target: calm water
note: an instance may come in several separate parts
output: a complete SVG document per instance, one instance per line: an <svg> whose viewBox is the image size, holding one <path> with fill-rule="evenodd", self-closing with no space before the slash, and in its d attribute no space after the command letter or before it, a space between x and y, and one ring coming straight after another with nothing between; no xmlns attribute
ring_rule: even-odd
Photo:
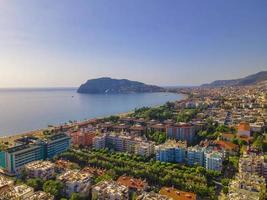
<svg viewBox="0 0 267 200"><path fill-rule="evenodd" d="M129 111L142 106L152 106L162 104L168 101L179 100L184 97L181 95L169 93L156 93L134 94L102 95L80 94L76 93L76 89L0 89L0 136L9 135L41 128L45 128L49 125L54 125L61 124L70 120L82 120L90 118L105 116Z"/></svg>

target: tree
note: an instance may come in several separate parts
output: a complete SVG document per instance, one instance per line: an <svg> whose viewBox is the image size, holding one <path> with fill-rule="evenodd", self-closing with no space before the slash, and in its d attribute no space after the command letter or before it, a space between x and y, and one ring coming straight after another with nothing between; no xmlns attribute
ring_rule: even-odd
<svg viewBox="0 0 267 200"><path fill-rule="evenodd" d="M63 184L61 182L52 180L49 180L45 182L43 186L43 191L44 191L51 194L52 195L53 195L57 198L59 198L61 194L63 188Z"/></svg>
<svg viewBox="0 0 267 200"><path fill-rule="evenodd" d="M71 200L83 200L83 198L77 193L72 193L70 199Z"/></svg>
<svg viewBox="0 0 267 200"><path fill-rule="evenodd" d="M44 183L40 178L36 178L32 179L28 179L26 182L27 185L33 188L34 188L35 191L41 190L43 186L43 182Z"/></svg>

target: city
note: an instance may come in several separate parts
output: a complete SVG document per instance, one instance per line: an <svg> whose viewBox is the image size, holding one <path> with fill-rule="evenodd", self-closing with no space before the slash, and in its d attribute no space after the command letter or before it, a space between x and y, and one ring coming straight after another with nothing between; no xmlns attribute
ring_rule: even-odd
<svg viewBox="0 0 267 200"><path fill-rule="evenodd" d="M34 134L15 139L13 144L1 143L1 158L0 162L2 169L0 193L0 199L57 199L61 198L80 199L165 199L179 200L186 199L248 199L264 199L266 195L267 163L266 113L266 100L267 86L259 84L251 86L211 88L182 88L175 91L186 95L182 101L170 102L158 107L143 107L126 114L88 120L80 122L71 122L63 126L50 127L39 134Z"/></svg>

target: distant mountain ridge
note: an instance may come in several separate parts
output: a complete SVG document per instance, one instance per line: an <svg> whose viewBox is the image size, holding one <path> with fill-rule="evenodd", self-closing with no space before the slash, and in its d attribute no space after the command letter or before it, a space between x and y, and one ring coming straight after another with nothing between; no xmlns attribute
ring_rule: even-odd
<svg viewBox="0 0 267 200"><path fill-rule="evenodd" d="M238 79L226 80L217 80L210 83L208 84L204 84L200 86L202 87L216 87L233 86L245 86L257 84L259 83L267 80L267 71L262 71L255 74L250 75L243 78Z"/></svg>
<svg viewBox="0 0 267 200"><path fill-rule="evenodd" d="M136 93L157 92L161 92L165 91L165 89L154 85L148 85L141 82L136 81L132 81L125 79L113 79L109 77L102 77L104 78L93 79L89 80L85 83L80 86L77 91L79 93L100 94L115 94Z"/></svg>

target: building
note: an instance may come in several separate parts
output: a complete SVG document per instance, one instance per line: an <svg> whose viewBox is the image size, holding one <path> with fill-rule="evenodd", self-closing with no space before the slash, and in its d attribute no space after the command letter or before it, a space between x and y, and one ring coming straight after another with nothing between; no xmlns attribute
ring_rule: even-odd
<svg viewBox="0 0 267 200"><path fill-rule="evenodd" d="M75 146L92 146L93 144L93 139L96 135L96 133L94 132L89 132L78 131L70 133L71 141L72 139L72 144Z"/></svg>
<svg viewBox="0 0 267 200"><path fill-rule="evenodd" d="M70 137L63 133L58 133L60 134L55 134L45 138L43 141L45 142L45 146L46 158L52 158L56 155L61 153L69 149L71 141Z"/></svg>
<svg viewBox="0 0 267 200"><path fill-rule="evenodd" d="M140 155L146 157L148 157L154 154L155 152L155 146L154 142L148 142L150 141L144 142L146 141L141 141L141 142L136 144L135 147L135 154Z"/></svg>
<svg viewBox="0 0 267 200"><path fill-rule="evenodd" d="M32 196L34 193L34 189L26 185L22 184L23 185L17 185L12 188L9 194L7 194L10 198L8 199L14 200L18 200L16 199L23 200L28 200L30 196Z"/></svg>
<svg viewBox="0 0 267 200"><path fill-rule="evenodd" d="M172 199L164 195L158 194L159 193L149 192L150 193L145 192L138 196L136 200L172 200Z"/></svg>
<svg viewBox="0 0 267 200"><path fill-rule="evenodd" d="M142 193L148 186L148 184L144 181L140 179L133 178L133 177L126 176L122 176L118 178L117 182L118 184L126 186L126 187L131 191Z"/></svg>
<svg viewBox="0 0 267 200"><path fill-rule="evenodd" d="M1 161L2 167L11 173L19 174L26 164L34 161L47 159L54 157L54 156L67 150L70 146L70 139L67 135L63 133L49 135L42 138L32 138L28 137L19 139L17 142L16 146L7 149L1 157Z"/></svg>
<svg viewBox="0 0 267 200"><path fill-rule="evenodd" d="M169 126L165 129L167 129L167 138L172 139L178 140L181 141L185 141L189 144L191 144L194 140L196 133L196 129L194 125L193 124L181 123L180 123L173 126Z"/></svg>
<svg viewBox="0 0 267 200"><path fill-rule="evenodd" d="M192 147L188 147L187 150L187 164L192 166L193 165L197 164L201 166L204 166L204 153L205 149L199 146L196 146Z"/></svg>
<svg viewBox="0 0 267 200"><path fill-rule="evenodd" d="M2 175L0 175L0 197L4 195L8 189L12 186L14 182L10 179L9 179Z"/></svg>
<svg viewBox="0 0 267 200"><path fill-rule="evenodd" d="M251 131L249 123L245 122L240 122L237 128L238 128L238 130L237 134L241 136L246 136L250 137Z"/></svg>
<svg viewBox="0 0 267 200"><path fill-rule="evenodd" d="M40 178L44 180L47 180L51 178L55 175L55 164L49 161L44 161L38 160L40 161L34 161L25 165L25 169L29 177L34 178Z"/></svg>
<svg viewBox="0 0 267 200"><path fill-rule="evenodd" d="M196 200L197 198L195 193L187 192L178 190L174 188L170 187L164 187L160 190L159 194L164 195L172 199L173 200Z"/></svg>
<svg viewBox="0 0 267 200"><path fill-rule="evenodd" d="M239 160L239 171L240 173L244 173L255 174L259 176L263 176L267 181L267 170L266 165L267 165L264 159L264 156L260 155L257 155L252 153L250 154L243 154L243 155Z"/></svg>
<svg viewBox="0 0 267 200"><path fill-rule="evenodd" d="M73 170L69 170L57 177L57 179L64 183L64 191L68 197L70 197L72 193L79 193L80 195L85 197L89 195L90 187L91 189L92 179L93 175L85 171Z"/></svg>
<svg viewBox="0 0 267 200"><path fill-rule="evenodd" d="M44 159L44 152L42 146L36 145L24 144L22 145L17 146L7 149L5 152L5 166L1 166L3 167L10 173L20 173L21 171L27 163L38 160L40 160Z"/></svg>
<svg viewBox="0 0 267 200"><path fill-rule="evenodd" d="M106 147L106 135L104 134L102 135L98 135L93 138L93 148L98 149L102 149Z"/></svg>
<svg viewBox="0 0 267 200"><path fill-rule="evenodd" d="M235 178L235 179L230 182L229 187L228 198L232 200L248 200L246 199L253 200L261 200L260 196L264 193L266 192L266 186L265 179L255 174L242 173L238 173Z"/></svg>
<svg viewBox="0 0 267 200"><path fill-rule="evenodd" d="M223 157L224 157L222 153L220 152L213 151L209 152L205 152L205 168L209 170L213 170L221 172L222 171L223 161Z"/></svg>
<svg viewBox="0 0 267 200"><path fill-rule="evenodd" d="M29 196L27 200L54 200L54 196L51 195L42 191L38 191L36 192L30 196Z"/></svg>
<svg viewBox="0 0 267 200"><path fill-rule="evenodd" d="M104 200L108 199L113 200L129 200L128 188L125 186L118 183L114 181L103 181L97 184L92 187L92 200Z"/></svg>
<svg viewBox="0 0 267 200"><path fill-rule="evenodd" d="M162 162L163 162L181 163L185 161L186 152L186 148L187 146L185 142L177 142L173 140L169 140L164 143L164 144L156 146L156 159Z"/></svg>

